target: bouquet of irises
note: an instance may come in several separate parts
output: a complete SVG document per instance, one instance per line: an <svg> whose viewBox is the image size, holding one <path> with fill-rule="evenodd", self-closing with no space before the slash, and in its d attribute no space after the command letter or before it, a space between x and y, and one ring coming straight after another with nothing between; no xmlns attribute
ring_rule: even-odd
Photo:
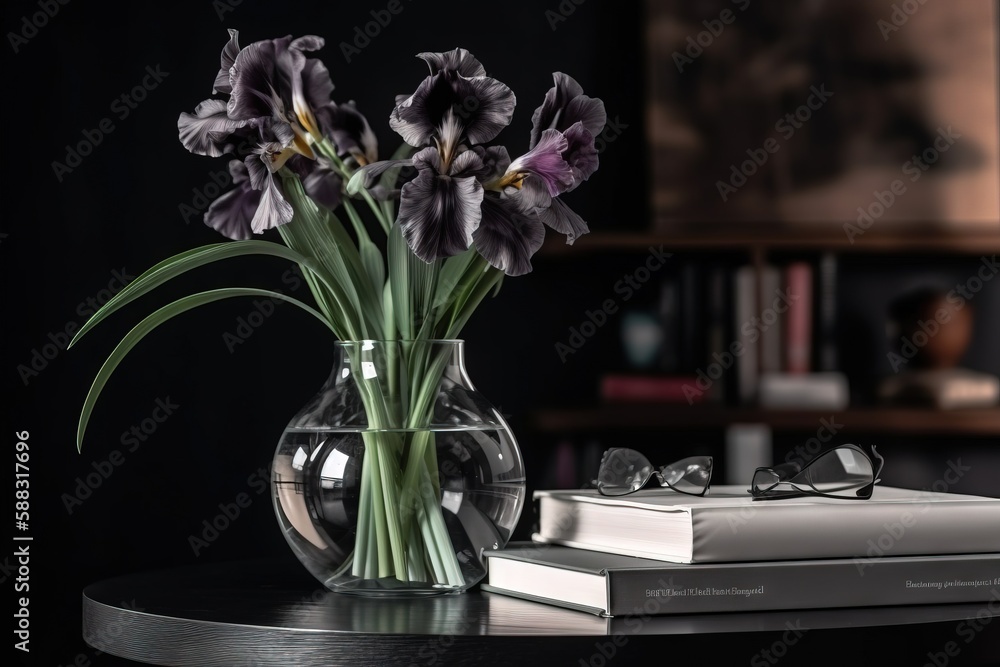
<svg viewBox="0 0 1000 667"><path fill-rule="evenodd" d="M280 292L250 288L215 289L186 296L152 313L127 334L100 370L85 401L77 434L78 449L97 397L120 360L149 332L172 316L207 303L238 296L270 297L292 303L320 319L341 341L455 339L477 306L508 276L526 275L549 227L572 241L588 231L587 224L559 198L589 178L599 166L595 138L607 122L603 102L585 95L576 80L560 72L535 113L527 152L513 159L503 145L489 145L512 119L516 97L506 85L488 76L480 62L464 49L418 55L431 70L412 94L398 96L388 124L405 142L390 159L379 161L376 136L354 102L332 102L333 82L323 62L309 55L324 46L317 36L258 41L241 49L236 30L231 30L214 84L214 95L177 120L181 143L192 153L214 157L232 156L228 166L235 187L213 201L203 221L231 241L185 251L152 267L115 296L81 328L74 341L116 310L181 273L218 260L250 254L277 256L298 264L315 302L312 306ZM403 451L386 436L374 434L364 445L381 449L381 456L365 456L364 467L391 466L394 474L365 471L373 497L360 500L378 518L379 539L371 541L360 524L357 544L377 544L352 564L357 576L392 576L405 581L414 569L406 564L421 548L405 542L407 521L428 521L430 534L442 532L439 515L405 510L424 472L434 473L433 453L416 441ZM415 428L430 419L427 377L441 372L430 358L408 360L414 387L402 388L409 397L401 420ZM363 397L374 429L396 400L369 390ZM455 568L445 562L433 579L453 583ZM284 244L255 238L275 228ZM445 546L435 557L454 560L456 554Z"/></svg>

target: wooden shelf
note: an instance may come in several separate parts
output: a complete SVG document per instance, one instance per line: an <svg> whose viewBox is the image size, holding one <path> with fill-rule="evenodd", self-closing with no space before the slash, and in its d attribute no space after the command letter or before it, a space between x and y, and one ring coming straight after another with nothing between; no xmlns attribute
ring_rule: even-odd
<svg viewBox="0 0 1000 667"><path fill-rule="evenodd" d="M560 235L549 234L542 249L543 255L558 256L571 253L643 250L651 246L658 248L662 245L666 252L686 249L729 251L780 250L822 251L827 250L849 253L918 253L976 255L1000 253L1000 222L996 232L955 233L916 231L909 233L888 233L871 231L851 242L839 227L820 231L804 231L800 228L772 228L750 233L727 229L711 228L704 230L680 230L673 232L594 233L583 236L572 246L568 246Z"/></svg>
<svg viewBox="0 0 1000 667"><path fill-rule="evenodd" d="M792 432L815 432L821 425L820 420L833 418L851 433L869 433L911 435L935 435L1000 436L1000 408L944 411L918 408L851 408L841 411L784 410L780 411L751 408L730 408L719 406L647 405L606 405L588 408L543 410L535 413L529 423L540 432L563 433L617 429L640 430L667 428L683 428L695 430L723 428L735 423L761 423L770 425L775 431Z"/></svg>

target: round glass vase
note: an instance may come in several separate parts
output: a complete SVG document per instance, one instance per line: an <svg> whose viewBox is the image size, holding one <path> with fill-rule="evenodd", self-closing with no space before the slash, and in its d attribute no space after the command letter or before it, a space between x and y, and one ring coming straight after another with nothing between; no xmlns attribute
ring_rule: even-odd
<svg viewBox="0 0 1000 667"><path fill-rule="evenodd" d="M330 590L349 594L399 596L458 593L477 583L485 574L482 551L504 547L520 516L526 492L523 462L514 437L498 410L475 389L466 371L462 340L337 342L333 372L318 394L289 422L273 459L271 485L276 516L289 545L306 568Z"/></svg>

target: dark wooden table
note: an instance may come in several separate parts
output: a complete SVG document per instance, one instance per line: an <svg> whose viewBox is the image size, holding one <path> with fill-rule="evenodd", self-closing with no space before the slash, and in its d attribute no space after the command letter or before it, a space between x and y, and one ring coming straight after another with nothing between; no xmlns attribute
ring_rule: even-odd
<svg viewBox="0 0 1000 667"><path fill-rule="evenodd" d="M302 569L268 561L204 565L119 577L91 585L83 591L83 631L86 642L101 651L146 664L209 667L376 665L554 665L593 666L645 664L696 665L927 665L1000 665L1000 602L976 604L644 617L599 618L588 614L477 591L466 594L418 599L366 599L328 593Z"/></svg>

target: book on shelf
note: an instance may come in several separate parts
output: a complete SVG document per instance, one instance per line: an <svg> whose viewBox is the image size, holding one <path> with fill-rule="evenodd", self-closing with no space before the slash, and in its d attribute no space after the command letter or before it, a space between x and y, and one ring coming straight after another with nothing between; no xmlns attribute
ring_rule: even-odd
<svg viewBox="0 0 1000 667"><path fill-rule="evenodd" d="M886 378L878 386L878 395L881 400L892 403L926 406L941 410L994 407L1000 403L1000 380L997 376L961 368L948 368L944 369L927 369L907 370Z"/></svg>
<svg viewBox="0 0 1000 667"><path fill-rule="evenodd" d="M760 339L760 372L765 373L777 373L782 371L784 359L783 352L783 341L784 315L771 305L779 302L781 298L775 299L782 293L781 278L781 271L773 265L765 265L761 267L760 280L760 302L763 306L758 326L761 332Z"/></svg>
<svg viewBox="0 0 1000 667"><path fill-rule="evenodd" d="M871 563L853 558L739 563L679 564L552 545L514 543L502 550L484 553L488 570L481 589L606 616L628 615L637 611L650 615L908 605L991 601L1000 598L1000 557L999 553L931 556L896 556L873 559Z"/></svg>
<svg viewBox="0 0 1000 667"><path fill-rule="evenodd" d="M785 351L786 355L785 370L789 373L807 373L811 370L813 310L812 275L812 266L806 262L794 262L785 269L787 289L791 303L785 316Z"/></svg>
<svg viewBox="0 0 1000 667"><path fill-rule="evenodd" d="M733 277L733 304L736 339L741 345L742 354L736 358L737 394L740 403L752 403L756 401L759 375L759 363L758 348L759 330L753 328L753 322L760 317L757 305L756 272L753 266L744 266L737 269Z"/></svg>
<svg viewBox="0 0 1000 667"><path fill-rule="evenodd" d="M698 377L694 376L663 376L628 374L608 374L601 377L600 391L602 400L611 403L669 403L688 404L705 401L705 393L697 388Z"/></svg>
<svg viewBox="0 0 1000 667"><path fill-rule="evenodd" d="M836 254L828 251L821 255L818 265L818 279L816 319L816 341L819 372L831 372L839 370L839 358L837 342L838 332L838 260Z"/></svg>
<svg viewBox="0 0 1000 667"><path fill-rule="evenodd" d="M849 388L846 376L837 372L824 372L822 373L766 373L761 375L758 398L760 406L769 409L791 409L842 410L849 405Z"/></svg>
<svg viewBox="0 0 1000 667"><path fill-rule="evenodd" d="M697 497L660 489L643 490L626 496L609 497L592 490L533 492L538 522L533 541L681 563L788 560L819 558L874 558L882 556L927 555L1000 552L1000 499L905 489L876 485L869 500L847 500L817 497L754 501L743 486L713 486L709 496Z"/></svg>

